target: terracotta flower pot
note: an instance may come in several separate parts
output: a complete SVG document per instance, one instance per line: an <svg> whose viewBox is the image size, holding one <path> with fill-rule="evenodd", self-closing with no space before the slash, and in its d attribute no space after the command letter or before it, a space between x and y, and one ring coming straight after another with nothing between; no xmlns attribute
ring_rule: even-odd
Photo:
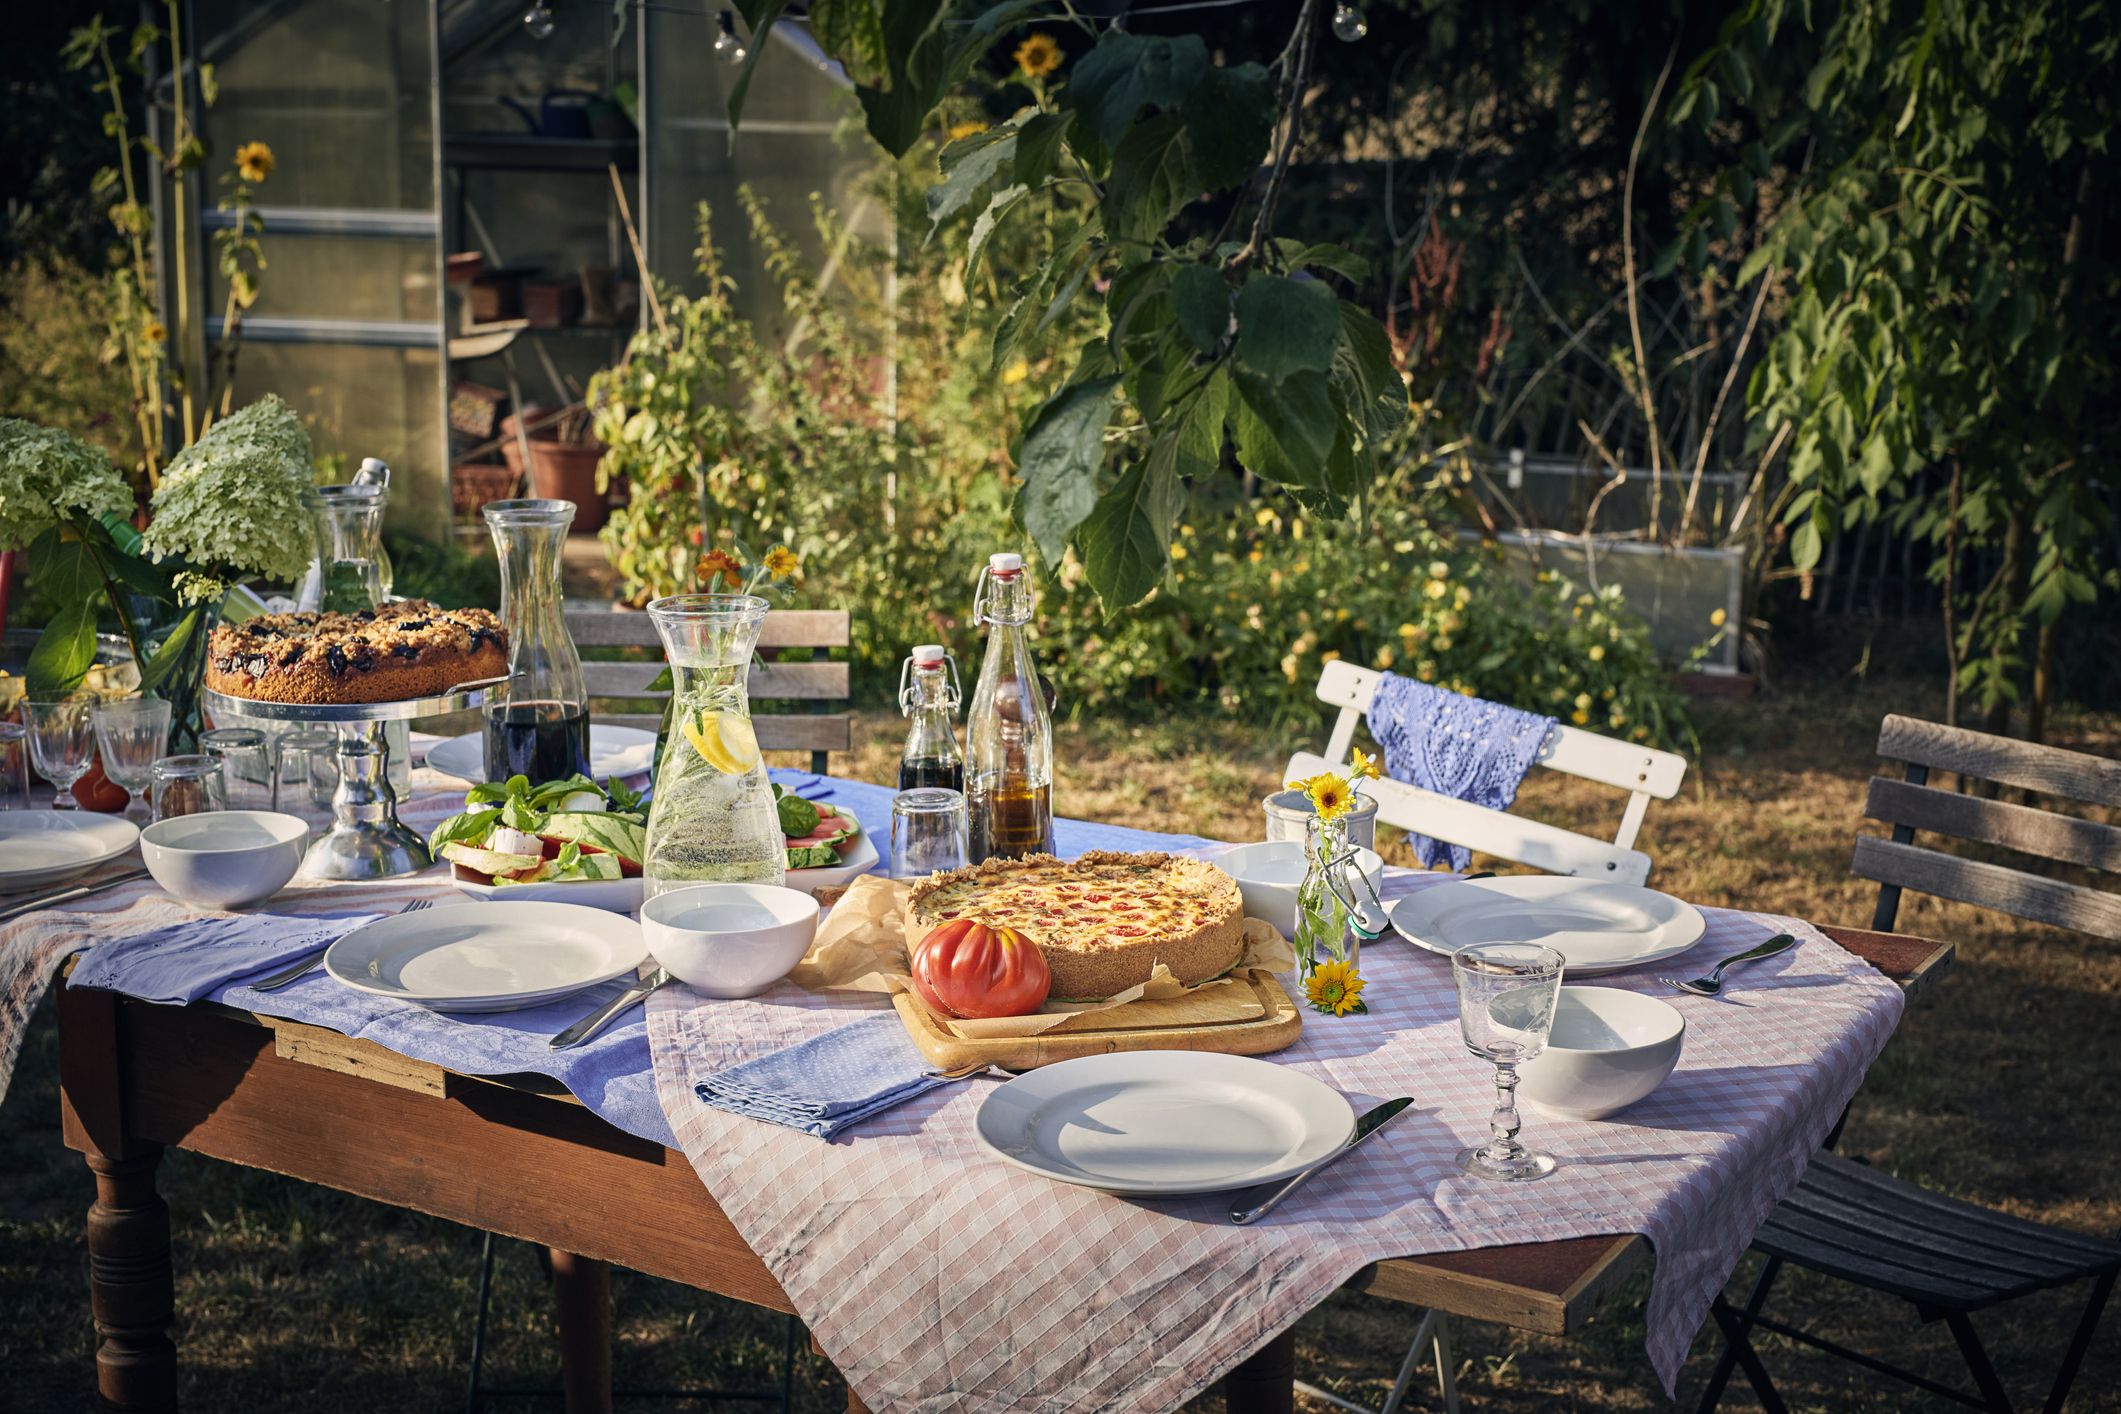
<svg viewBox="0 0 2121 1414"><path fill-rule="evenodd" d="M530 494L541 499L564 499L574 502L578 509L570 533L593 533L606 521L608 508L604 496L596 488L596 469L604 450L599 443L561 443L555 425L531 431L528 437L530 454ZM515 434L518 419L513 415L502 420L502 451L509 468L521 471L521 445Z"/></svg>

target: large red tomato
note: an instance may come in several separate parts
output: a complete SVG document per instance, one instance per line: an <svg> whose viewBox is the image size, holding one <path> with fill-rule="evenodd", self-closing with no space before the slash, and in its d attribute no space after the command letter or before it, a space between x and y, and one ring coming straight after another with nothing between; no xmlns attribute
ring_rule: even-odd
<svg viewBox="0 0 2121 1414"><path fill-rule="evenodd" d="M102 813L117 813L126 809L131 798L128 790L107 778L98 754L92 760L90 770L77 781L71 789L80 809Z"/></svg>
<svg viewBox="0 0 2121 1414"><path fill-rule="evenodd" d="M1024 1015L1035 1011L1046 1001L1050 988L1050 972L1037 946L1012 929L992 926L974 917L947 920L926 935L912 953L912 975L916 993L936 1011L958 1018L982 1018Z"/></svg>

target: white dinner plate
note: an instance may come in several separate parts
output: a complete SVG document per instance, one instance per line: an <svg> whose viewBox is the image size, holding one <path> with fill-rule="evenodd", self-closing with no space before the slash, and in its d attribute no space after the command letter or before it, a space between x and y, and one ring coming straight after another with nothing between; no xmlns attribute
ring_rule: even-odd
<svg viewBox="0 0 2121 1414"><path fill-rule="evenodd" d="M618 914L573 904L524 902L498 908L475 904L445 905L383 918L350 932L332 944L323 958L327 973L355 989L448 1012L504 1011L537 1005L634 971L648 954L639 924Z"/></svg>
<svg viewBox="0 0 2121 1414"><path fill-rule="evenodd" d="M1668 959L1692 948L1705 933L1705 919L1692 905L1644 887L1577 878L1538 875L1462 880L1432 886L1393 901L1387 909L1395 929L1416 946L1447 956L1471 944L1508 941L1542 943L1563 953L1570 977L1598 975Z"/></svg>
<svg viewBox="0 0 2121 1414"><path fill-rule="evenodd" d="M592 723L590 730L590 775L601 784L614 776L624 778L644 774L652 768L655 733L643 729ZM482 731L442 740L428 750L425 763L433 770L476 784L486 780Z"/></svg>
<svg viewBox="0 0 2121 1414"><path fill-rule="evenodd" d="M645 900L645 881L639 876L608 880L580 880L500 885L465 878L459 867L452 866L451 882L459 892L483 901L565 903L620 913L631 913L639 909Z"/></svg>
<svg viewBox="0 0 2121 1414"><path fill-rule="evenodd" d="M1251 1058L1214 1053L1147 1051L1084 1057L1034 1069L990 1091L975 1117L978 1136L999 1158L1057 1181L1123 1195L1166 1196L1220 1192L1283 1179L1325 1158L1351 1137L1354 1112L1342 1094L1294 1069Z"/></svg>
<svg viewBox="0 0 2121 1414"><path fill-rule="evenodd" d="M0 893L30 890L65 882L129 851L139 841L139 828L121 817L88 812L63 812L48 810L13 810L0 813Z"/></svg>

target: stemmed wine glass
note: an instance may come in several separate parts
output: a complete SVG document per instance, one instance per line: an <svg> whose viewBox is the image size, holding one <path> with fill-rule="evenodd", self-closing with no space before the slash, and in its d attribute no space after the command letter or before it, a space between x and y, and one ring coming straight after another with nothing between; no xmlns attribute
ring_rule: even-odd
<svg viewBox="0 0 2121 1414"><path fill-rule="evenodd" d="M52 808L60 810L80 809L71 789L90 769L95 745L89 699L71 698L61 701L23 701L24 724L28 729L31 761L38 774L58 788Z"/></svg>
<svg viewBox="0 0 2121 1414"><path fill-rule="evenodd" d="M106 775L129 793L125 817L139 824L150 818L148 791L153 762L165 752L172 710L170 702L149 696L99 704L94 709L95 735Z"/></svg>
<svg viewBox="0 0 2121 1414"><path fill-rule="evenodd" d="M1517 1065L1537 1055L1545 1047L1557 1003L1565 959L1556 949L1535 943L1501 942L1464 946L1453 956L1453 970L1459 994L1461 1030L1468 1051L1495 1064L1497 1097L1488 1143L1462 1151L1457 1160L1465 1173L1500 1181L1531 1181L1548 1175L1557 1167L1554 1157L1528 1149L1516 1139L1521 1124L1516 1106Z"/></svg>

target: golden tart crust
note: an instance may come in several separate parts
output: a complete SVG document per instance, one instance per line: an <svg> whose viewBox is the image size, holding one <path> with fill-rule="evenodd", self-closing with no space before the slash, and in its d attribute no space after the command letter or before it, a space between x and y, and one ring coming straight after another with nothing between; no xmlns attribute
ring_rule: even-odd
<svg viewBox="0 0 2121 1414"><path fill-rule="evenodd" d="M1092 851L1071 862L1040 853L1019 859L991 859L977 866L936 874L911 886L902 912L909 948L950 917L971 916L1019 931L1038 946L1052 976L1051 996L1058 1000L1100 1000L1147 981L1158 961L1189 986L1229 972L1243 953L1243 903L1235 880L1216 866L1192 858L1159 852Z"/></svg>
<svg viewBox="0 0 2121 1414"><path fill-rule="evenodd" d="M496 615L482 608L442 610L424 600L406 600L355 613L291 613L260 616L215 628L210 640L204 684L213 691L250 700L304 704L353 704L404 701L443 694L461 683L503 675L508 669L507 636Z"/></svg>

